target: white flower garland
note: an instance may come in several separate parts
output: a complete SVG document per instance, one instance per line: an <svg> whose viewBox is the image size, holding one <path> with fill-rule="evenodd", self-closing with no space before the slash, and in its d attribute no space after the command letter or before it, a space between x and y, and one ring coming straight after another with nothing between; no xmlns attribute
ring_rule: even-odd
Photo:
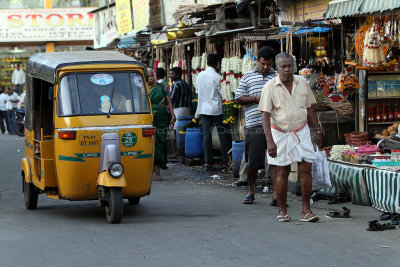
<svg viewBox="0 0 400 267"><path fill-rule="evenodd" d="M158 68L164 68L162 69L166 70L165 65L165 63L160 61L158 64Z"/></svg>
<svg viewBox="0 0 400 267"><path fill-rule="evenodd" d="M201 70L204 70L206 68L207 64L207 57L208 55L205 51L202 55L201 60Z"/></svg>
<svg viewBox="0 0 400 267"><path fill-rule="evenodd" d="M195 89L196 85L196 80L198 75L201 71L201 61L202 57L198 56L196 56L192 58L191 65L192 85Z"/></svg>

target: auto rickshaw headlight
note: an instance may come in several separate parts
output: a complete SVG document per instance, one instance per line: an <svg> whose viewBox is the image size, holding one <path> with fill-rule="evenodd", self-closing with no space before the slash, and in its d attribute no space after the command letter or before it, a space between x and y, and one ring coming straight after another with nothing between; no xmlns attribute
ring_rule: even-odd
<svg viewBox="0 0 400 267"><path fill-rule="evenodd" d="M121 163L112 163L108 169L109 174L114 178L118 178L121 177L124 172L124 169Z"/></svg>

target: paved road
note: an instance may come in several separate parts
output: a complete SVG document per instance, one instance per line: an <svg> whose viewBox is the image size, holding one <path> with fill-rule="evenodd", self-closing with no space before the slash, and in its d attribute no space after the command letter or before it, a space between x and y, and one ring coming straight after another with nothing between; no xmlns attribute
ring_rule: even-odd
<svg viewBox="0 0 400 267"><path fill-rule="evenodd" d="M275 221L277 209L269 206L269 196L259 194L254 205L241 205L245 190L223 185L223 181L212 179L207 174L195 169L190 170L174 164L164 175L165 180L154 182L151 195L142 199L139 206L125 205L124 216L121 224L113 225L106 223L104 210L97 207L97 202L75 202L55 200L40 196L37 210L25 210L19 174L19 161L23 154L23 138L0 135L1 162L0 187L0 266L356 266L398 266L400 229L381 232L366 232L367 221L377 218L381 214L373 208L346 204L352 211L353 219L324 219L327 207L340 209L342 205L328 206L325 200L314 203L314 211L323 219L318 224L300 223L295 220L289 223L279 223ZM300 212L299 197L291 196L288 213L297 220Z"/></svg>

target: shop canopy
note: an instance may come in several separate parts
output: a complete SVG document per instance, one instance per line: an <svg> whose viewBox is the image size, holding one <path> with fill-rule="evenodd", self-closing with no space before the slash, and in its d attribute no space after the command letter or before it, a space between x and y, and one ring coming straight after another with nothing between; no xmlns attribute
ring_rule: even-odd
<svg viewBox="0 0 400 267"><path fill-rule="evenodd" d="M327 32L331 31L331 29L327 27L313 27L305 26L293 32L294 35L296 35L310 33L320 33ZM286 27L282 27L280 32L276 33L279 34L283 34L287 32L290 28Z"/></svg>
<svg viewBox="0 0 400 267"><path fill-rule="evenodd" d="M327 19L339 18L349 16L353 16L370 14L375 12L379 12L390 11L395 9L400 8L400 0L334 0L329 3L327 10L324 14L324 18Z"/></svg>

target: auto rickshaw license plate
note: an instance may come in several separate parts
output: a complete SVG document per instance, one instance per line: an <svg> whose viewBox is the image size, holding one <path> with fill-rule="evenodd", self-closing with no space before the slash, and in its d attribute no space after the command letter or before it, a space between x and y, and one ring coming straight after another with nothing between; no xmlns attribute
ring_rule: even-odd
<svg viewBox="0 0 400 267"><path fill-rule="evenodd" d="M100 145L100 142L99 135L81 135L80 137L79 135L79 140L80 146L95 146Z"/></svg>

